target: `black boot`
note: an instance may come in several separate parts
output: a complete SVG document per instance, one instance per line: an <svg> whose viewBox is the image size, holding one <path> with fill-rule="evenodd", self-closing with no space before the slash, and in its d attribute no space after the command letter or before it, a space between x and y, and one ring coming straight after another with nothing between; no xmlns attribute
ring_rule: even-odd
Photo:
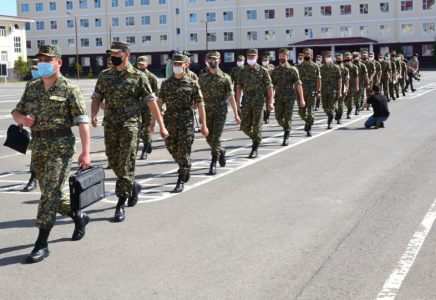
<svg viewBox="0 0 436 300"><path fill-rule="evenodd" d="M124 206L126 201L126 197L119 197L118 203L117 204L115 213L114 217L114 221L117 222L121 222L125 220L125 213Z"/></svg>
<svg viewBox="0 0 436 300"><path fill-rule="evenodd" d="M256 158L258 155L258 148L260 143L254 142L253 141L252 150L248 158Z"/></svg>
<svg viewBox="0 0 436 300"><path fill-rule="evenodd" d="M149 154L153 153L152 152L152 142L148 143L148 146L146 152Z"/></svg>
<svg viewBox="0 0 436 300"><path fill-rule="evenodd" d="M311 126L309 125L307 125L307 136L310 137L312 136L311 130Z"/></svg>
<svg viewBox="0 0 436 300"><path fill-rule="evenodd" d="M264 110L264 123L267 124L268 123L267 110L268 109Z"/></svg>
<svg viewBox="0 0 436 300"><path fill-rule="evenodd" d="M225 148L221 148L220 151L219 161L219 165L222 167L225 167L226 165L226 160L225 153L226 155L226 150Z"/></svg>
<svg viewBox="0 0 436 300"><path fill-rule="evenodd" d="M335 115L334 119L337 120L339 119L339 114L337 110L335 113Z"/></svg>
<svg viewBox="0 0 436 300"><path fill-rule="evenodd" d="M359 115L360 111L359 112L359 108L358 109L356 106L355 115Z"/></svg>
<svg viewBox="0 0 436 300"><path fill-rule="evenodd" d="M137 183L139 182L134 182L132 191L132 195L129 199L128 197L128 205L129 207L133 207L137 204L138 200L138 196L142 188L141 184Z"/></svg>
<svg viewBox="0 0 436 300"><path fill-rule="evenodd" d="M347 119L351 119L351 114L352 110L350 109L348 109L347 112Z"/></svg>
<svg viewBox="0 0 436 300"><path fill-rule="evenodd" d="M285 129L284 133L284 137L283 141L282 146L288 146L289 144L289 139L290 131L286 131Z"/></svg>
<svg viewBox="0 0 436 300"><path fill-rule="evenodd" d="M210 166L209 172L208 175L216 175L217 173L216 169L216 165L218 158L217 156L212 156L212 160Z"/></svg>
<svg viewBox="0 0 436 300"><path fill-rule="evenodd" d="M315 109L315 111L319 111L319 104L316 104Z"/></svg>
<svg viewBox="0 0 436 300"><path fill-rule="evenodd" d="M147 143L146 145L145 143L141 154L140 159L143 160L147 159L148 155L147 154L148 152L149 154L148 149L150 146L151 145Z"/></svg>
<svg viewBox="0 0 436 300"><path fill-rule="evenodd" d="M406 96L405 91L404 89L402 92L402 93L404 97Z"/></svg>
<svg viewBox="0 0 436 300"><path fill-rule="evenodd" d="M341 117L342 119L342 114L338 114L337 124L342 124Z"/></svg>
<svg viewBox="0 0 436 300"><path fill-rule="evenodd" d="M400 92L396 91L396 98L399 98L399 93Z"/></svg>
<svg viewBox="0 0 436 300"><path fill-rule="evenodd" d="M184 189L185 178L185 174L179 174L177 183L175 189L174 188L173 193L179 193L183 191Z"/></svg>
<svg viewBox="0 0 436 300"><path fill-rule="evenodd" d="M380 121L378 120L376 120L374 127L374 129L379 129L380 125Z"/></svg>
<svg viewBox="0 0 436 300"><path fill-rule="evenodd" d="M328 117L328 124L327 129L331 129L334 127L332 125L333 117Z"/></svg>
<svg viewBox="0 0 436 300"><path fill-rule="evenodd" d="M190 179L190 172L192 164L189 164L188 167L187 173L185 175L184 183L187 183Z"/></svg>
<svg viewBox="0 0 436 300"><path fill-rule="evenodd" d="M396 100L393 94L390 94L390 99L392 100Z"/></svg>
<svg viewBox="0 0 436 300"><path fill-rule="evenodd" d="M67 215L71 217L73 220L75 224L75 228L72 236L72 240L77 241L77 240L81 240L84 236L86 232L85 233L85 228L88 223L89 223L90 219L90 217L85 213L79 210L75 215L73 212L69 212Z"/></svg>
<svg viewBox="0 0 436 300"><path fill-rule="evenodd" d="M36 177L35 172L32 171L31 173L31 177L30 177L29 181L22 191L23 192L29 192L37 188L37 181Z"/></svg>
<svg viewBox="0 0 436 300"><path fill-rule="evenodd" d="M34 263L39 262L43 260L47 257L49 256L48 241L48 239L51 229L39 229L39 234L34 248L27 258L26 259L26 263Z"/></svg>
<svg viewBox="0 0 436 300"><path fill-rule="evenodd" d="M307 131L308 125L306 124L305 123L304 130L306 133Z"/></svg>

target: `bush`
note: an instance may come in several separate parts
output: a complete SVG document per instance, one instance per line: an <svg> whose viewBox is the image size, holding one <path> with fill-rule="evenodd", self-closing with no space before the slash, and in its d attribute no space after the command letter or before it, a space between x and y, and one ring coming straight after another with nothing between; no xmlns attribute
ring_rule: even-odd
<svg viewBox="0 0 436 300"><path fill-rule="evenodd" d="M70 64L69 68L69 72L73 77L76 76L77 76L77 67L79 70L79 77L81 73L82 75L82 70L83 72L81 65L77 63L74 62Z"/></svg>
<svg viewBox="0 0 436 300"><path fill-rule="evenodd" d="M92 79L93 78L94 78L92 67L89 68L88 78Z"/></svg>
<svg viewBox="0 0 436 300"><path fill-rule="evenodd" d="M28 66L28 65L27 61L24 61L22 56L19 56L17 61L14 66L13 71L19 80L23 80L28 76L30 75L30 69Z"/></svg>

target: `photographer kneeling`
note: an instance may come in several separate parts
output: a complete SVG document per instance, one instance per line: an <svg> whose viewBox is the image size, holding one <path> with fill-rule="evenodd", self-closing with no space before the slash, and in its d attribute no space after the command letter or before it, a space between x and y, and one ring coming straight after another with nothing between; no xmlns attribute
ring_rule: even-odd
<svg viewBox="0 0 436 300"><path fill-rule="evenodd" d="M380 93L381 89L380 86L375 84L372 89L372 95L368 98L366 104L365 102L364 109L372 105L374 114L368 118L364 125L367 128L374 126L375 129L384 128L384 123L389 117L390 113L388 107L388 98L384 95Z"/></svg>

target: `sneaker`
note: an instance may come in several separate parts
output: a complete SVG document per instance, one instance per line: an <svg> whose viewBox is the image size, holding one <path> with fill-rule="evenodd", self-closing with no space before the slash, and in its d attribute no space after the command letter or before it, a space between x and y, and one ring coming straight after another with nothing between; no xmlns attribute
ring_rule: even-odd
<svg viewBox="0 0 436 300"><path fill-rule="evenodd" d="M380 121L378 120L376 120L374 127L374 129L379 129L380 125Z"/></svg>

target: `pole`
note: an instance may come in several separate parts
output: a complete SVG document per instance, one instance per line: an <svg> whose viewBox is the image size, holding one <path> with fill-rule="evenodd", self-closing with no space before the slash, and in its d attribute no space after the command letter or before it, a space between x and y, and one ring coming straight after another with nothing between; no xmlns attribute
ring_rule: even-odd
<svg viewBox="0 0 436 300"><path fill-rule="evenodd" d="M206 53L208 50L208 21L204 22L206 23Z"/></svg>
<svg viewBox="0 0 436 300"><path fill-rule="evenodd" d="M78 47L78 34L77 25L78 27L77 21L77 17L75 17L75 26L76 42L76 66L77 76L77 80L80 80L80 76L79 69L78 65L79 65Z"/></svg>

